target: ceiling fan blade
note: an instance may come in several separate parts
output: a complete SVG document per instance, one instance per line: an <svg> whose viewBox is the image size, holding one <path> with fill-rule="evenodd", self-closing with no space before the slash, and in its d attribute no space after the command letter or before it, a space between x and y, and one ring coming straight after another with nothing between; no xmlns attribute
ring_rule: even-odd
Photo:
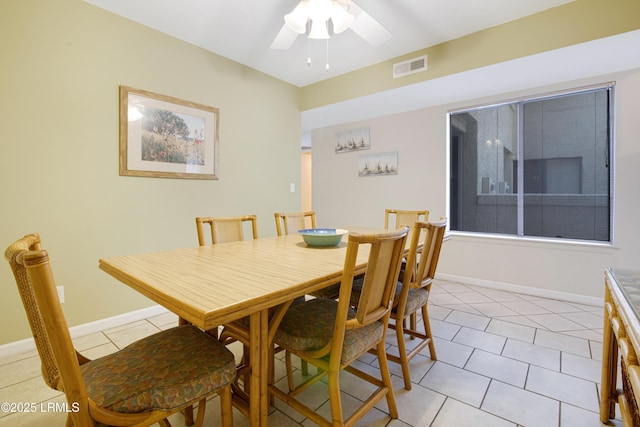
<svg viewBox="0 0 640 427"><path fill-rule="evenodd" d="M270 47L272 49L282 49L280 50L288 49L293 43L297 37L298 33L289 28L287 24L285 23L273 41Z"/></svg>
<svg viewBox="0 0 640 427"><path fill-rule="evenodd" d="M348 0L342 3L347 4L349 13L352 13L355 17L354 21L349 28L374 47L380 46L390 38L392 34L386 28L358 6L352 0Z"/></svg>

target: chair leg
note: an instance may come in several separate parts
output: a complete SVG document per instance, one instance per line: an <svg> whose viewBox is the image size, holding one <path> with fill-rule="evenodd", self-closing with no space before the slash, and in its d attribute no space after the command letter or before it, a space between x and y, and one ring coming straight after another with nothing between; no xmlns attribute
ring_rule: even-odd
<svg viewBox="0 0 640 427"><path fill-rule="evenodd" d="M384 340L378 344L377 349L380 370L383 384L388 390L386 394L386 398L390 416L393 420L398 418L398 412L395 400L394 392L387 361L386 354L385 344Z"/></svg>
<svg viewBox="0 0 640 427"><path fill-rule="evenodd" d="M232 397L231 389L228 385L217 392L220 398L221 412L221 423L222 427L232 427L233 425Z"/></svg>
<svg viewBox="0 0 640 427"><path fill-rule="evenodd" d="M193 406L188 406L188 407L184 409L183 413L184 413L185 420L185 424L186 426L190 426L194 424L194 417Z"/></svg>
<svg viewBox="0 0 640 427"><path fill-rule="evenodd" d="M293 376L293 370L292 365L291 354L288 350L285 353L285 362L288 387L289 392L293 392L295 389L294 381Z"/></svg>
<svg viewBox="0 0 640 427"><path fill-rule="evenodd" d="M430 323L428 313L427 305L425 304L422 308L423 323L425 331L425 335L429 338L429 349L431 360L437 360L437 357L433 338L430 326Z"/></svg>
<svg viewBox="0 0 640 427"><path fill-rule="evenodd" d="M417 314L416 312L412 312L410 316L410 325L409 329L414 330L414 331L417 330Z"/></svg>
<svg viewBox="0 0 640 427"><path fill-rule="evenodd" d="M343 410L342 409L340 389L339 380L339 371L328 371L327 375L329 394L330 405L331 409L332 425L335 426L344 426Z"/></svg>
<svg viewBox="0 0 640 427"><path fill-rule="evenodd" d="M198 427L202 427L204 420L205 413L206 407L206 399L203 399L199 401L198 406L197 417L195 422L195 426Z"/></svg>
<svg viewBox="0 0 640 427"><path fill-rule="evenodd" d="M403 375L404 381L404 386L406 390L411 390L412 386L410 377L409 362L406 347L404 335L404 318L402 322L396 322L395 330L397 338L399 357Z"/></svg>

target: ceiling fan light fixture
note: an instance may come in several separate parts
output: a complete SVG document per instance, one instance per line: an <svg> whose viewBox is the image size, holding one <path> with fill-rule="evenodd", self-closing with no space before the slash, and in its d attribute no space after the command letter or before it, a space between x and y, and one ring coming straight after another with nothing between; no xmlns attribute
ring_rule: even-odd
<svg viewBox="0 0 640 427"><path fill-rule="evenodd" d="M333 29L334 33L338 34L344 31L350 27L354 20L354 15L347 12L343 6L334 0L333 2L332 0L331 18L333 25Z"/></svg>
<svg viewBox="0 0 640 427"><path fill-rule="evenodd" d="M291 29L297 33L302 34L306 32L306 25L309 18L309 9L307 0L303 0L296 6L292 12L284 16L284 20L289 27Z"/></svg>
<svg viewBox="0 0 640 427"><path fill-rule="evenodd" d="M348 10L336 0L301 0L291 13L287 14L284 18L285 22L289 28L299 34L304 34L307 30L307 23L311 19L311 28L308 37L314 39L326 39L330 38L327 23L330 18L333 24L333 32L336 34L340 33L350 27L354 20L354 16L346 11Z"/></svg>
<svg viewBox="0 0 640 427"><path fill-rule="evenodd" d="M311 29L309 33L308 38L313 39L329 39L330 37L327 27L327 20L317 20L312 20Z"/></svg>

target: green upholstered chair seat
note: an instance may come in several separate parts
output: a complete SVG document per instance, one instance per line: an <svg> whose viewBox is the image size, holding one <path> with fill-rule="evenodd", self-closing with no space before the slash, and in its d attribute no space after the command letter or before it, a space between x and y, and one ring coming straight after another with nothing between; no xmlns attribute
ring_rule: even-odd
<svg viewBox="0 0 640 427"><path fill-rule="evenodd" d="M333 335L338 304L337 300L326 298L318 298L291 306L285 315L274 338L276 343L286 349L302 351L311 351L319 349L330 343ZM364 327L356 329L346 330L341 360L342 364L348 362L360 354L365 352L381 339L384 331L384 325L378 321ZM349 310L349 318L355 317L355 310Z"/></svg>
<svg viewBox="0 0 640 427"><path fill-rule="evenodd" d="M99 406L116 412L129 413L176 409L190 402L195 402L234 380L236 375L236 368L233 354L217 340L193 326L181 326L157 333L130 345L117 353L94 360L81 366L82 373L87 387L88 396ZM217 362L213 368L212 362Z"/></svg>
<svg viewBox="0 0 640 427"><path fill-rule="evenodd" d="M423 288L415 288L413 289L409 289L405 310L405 315L416 312L418 310L427 303L428 298L429 294L427 290ZM397 314L397 306L392 309L394 314ZM402 315L397 317L403 317Z"/></svg>

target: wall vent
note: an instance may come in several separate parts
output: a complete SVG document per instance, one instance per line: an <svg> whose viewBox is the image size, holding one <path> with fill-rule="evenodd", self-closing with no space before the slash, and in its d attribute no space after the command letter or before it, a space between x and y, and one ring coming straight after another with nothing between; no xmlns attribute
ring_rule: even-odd
<svg viewBox="0 0 640 427"><path fill-rule="evenodd" d="M419 72L426 71L427 69L427 55L415 58L405 61L393 64L393 78L396 78Z"/></svg>

